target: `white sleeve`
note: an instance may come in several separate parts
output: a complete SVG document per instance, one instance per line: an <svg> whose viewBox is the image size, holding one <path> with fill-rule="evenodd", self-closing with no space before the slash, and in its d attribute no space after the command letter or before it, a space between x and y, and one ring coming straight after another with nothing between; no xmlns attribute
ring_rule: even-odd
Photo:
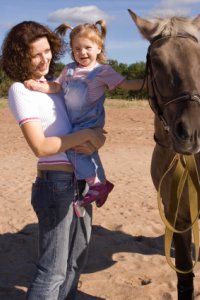
<svg viewBox="0 0 200 300"><path fill-rule="evenodd" d="M29 90L25 88L25 86L21 83L17 82L13 84L12 84L10 88L9 87L8 98L9 106L12 113L19 124L21 127L24 123L37 120L40 121L40 115L39 113L36 99L37 97L35 93L38 93Z"/></svg>

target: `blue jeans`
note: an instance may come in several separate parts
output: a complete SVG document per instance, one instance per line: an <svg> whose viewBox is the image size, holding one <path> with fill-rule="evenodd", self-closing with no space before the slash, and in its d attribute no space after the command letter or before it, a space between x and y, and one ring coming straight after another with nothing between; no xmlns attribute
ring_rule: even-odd
<svg viewBox="0 0 200 300"><path fill-rule="evenodd" d="M99 156L98 151L95 151L93 154L89 155L78 153L75 151L70 149L66 152L69 160L74 167L76 178L80 180L81 179L85 179L98 176L98 178L101 182L105 181L106 178L103 166Z"/></svg>
<svg viewBox="0 0 200 300"><path fill-rule="evenodd" d="M74 300L76 296L78 281L86 261L91 231L91 221L92 209L90 204L86 208L86 215L82 218L77 218L74 212L73 204L75 193L75 187L73 174L61 171L46 171L47 175L45 179L37 177L32 189L32 204L38 218L39 226L39 257L36 272L28 291L26 300Z"/></svg>

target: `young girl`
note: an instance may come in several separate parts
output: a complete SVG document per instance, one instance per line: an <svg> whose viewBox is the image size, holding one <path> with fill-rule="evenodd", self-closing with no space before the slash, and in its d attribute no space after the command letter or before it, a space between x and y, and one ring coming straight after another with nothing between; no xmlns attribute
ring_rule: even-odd
<svg viewBox="0 0 200 300"><path fill-rule="evenodd" d="M142 80L127 80L119 74L110 66L105 64L106 60L105 55L105 49L104 45L106 33L106 26L105 21L101 20L93 24L85 24L79 25L72 29L70 25L64 24L58 27L56 31L63 36L69 28L70 30L70 46L72 50L72 57L74 62L67 64L55 82L37 82L31 79L25 82L26 87L33 90L48 93L57 93L62 88L64 92L65 103L74 132L84 128L92 128L103 127L105 123L105 112L104 108L105 94L106 89L113 89L117 87L129 90L136 90L140 88L142 84ZM105 202L114 185L106 179L103 167L97 151L91 155L79 154L72 150L67 151L68 158L75 168L75 174L78 179L85 179L89 187L88 191L83 199L79 203L82 207L96 200L97 207L101 207Z"/></svg>

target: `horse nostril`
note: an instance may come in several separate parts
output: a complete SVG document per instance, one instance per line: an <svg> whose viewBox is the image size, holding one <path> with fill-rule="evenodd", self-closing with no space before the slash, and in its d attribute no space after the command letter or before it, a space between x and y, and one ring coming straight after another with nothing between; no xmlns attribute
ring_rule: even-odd
<svg viewBox="0 0 200 300"><path fill-rule="evenodd" d="M185 140L189 138L189 134L186 127L183 122L181 122L181 121L177 123L176 126L175 130L177 137L182 138L180 139Z"/></svg>

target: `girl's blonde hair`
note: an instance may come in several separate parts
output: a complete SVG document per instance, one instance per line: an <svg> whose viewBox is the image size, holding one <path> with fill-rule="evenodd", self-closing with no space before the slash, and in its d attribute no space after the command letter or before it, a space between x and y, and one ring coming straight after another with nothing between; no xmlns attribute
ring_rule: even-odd
<svg viewBox="0 0 200 300"><path fill-rule="evenodd" d="M96 24L91 24L87 23L79 25L73 28L68 24L66 23L62 24L58 27L55 29L56 33L62 36L64 36L68 30L72 30L71 31L69 35L70 39L70 46L72 50L72 46L73 40L76 36L83 37L90 39L92 42L96 43L101 50L100 54L98 54L97 59L98 63L104 64L106 61L105 50L105 46L104 44L107 30L106 29L106 23L104 20L100 20L95 23ZM73 53L71 50L71 54L74 61L75 59Z"/></svg>

